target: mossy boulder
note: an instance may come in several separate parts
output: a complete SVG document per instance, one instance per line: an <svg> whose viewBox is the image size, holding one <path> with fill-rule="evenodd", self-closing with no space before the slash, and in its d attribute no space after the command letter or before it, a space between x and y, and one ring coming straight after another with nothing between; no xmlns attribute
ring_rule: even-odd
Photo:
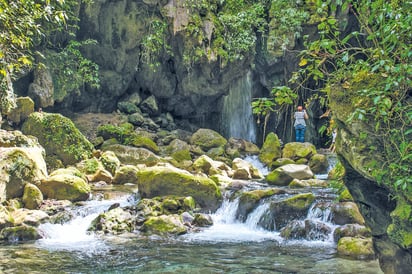
<svg viewBox="0 0 412 274"><path fill-rule="evenodd" d="M77 201L83 201L88 199L91 192L90 185L87 183L85 175L79 171L75 169L59 169L50 174L50 176L42 180L39 188L42 192L45 198L52 199L62 200Z"/></svg>
<svg viewBox="0 0 412 274"><path fill-rule="evenodd" d="M183 141L179 139L174 139L174 140L170 142L168 146L166 148L166 152L174 159L179 162L188 161L192 160L192 158L190 150L190 145L184 141Z"/></svg>
<svg viewBox="0 0 412 274"><path fill-rule="evenodd" d="M212 148L223 147L227 144L227 140L217 132L213 130L209 129L201 128L194 133L191 138L190 140L190 144L198 146L202 148L202 150L207 151L211 149Z"/></svg>
<svg viewBox="0 0 412 274"><path fill-rule="evenodd" d="M261 189L243 192L242 193L239 198L239 205L236 213L237 219L244 221L245 221L250 213L258 206L260 201L263 199L274 195L281 194L285 193L285 191L280 189L275 188L272 188L268 189Z"/></svg>
<svg viewBox="0 0 412 274"><path fill-rule="evenodd" d="M155 217L149 217L144 223L140 230L146 234L156 234L161 236L178 235L187 233L188 228L184 225L179 215L173 214L175 215L163 215Z"/></svg>
<svg viewBox="0 0 412 274"><path fill-rule="evenodd" d="M31 226L25 225L20 225L22 226L8 227L7 227L1 230L0 235L0 239L4 240L4 241L13 243L18 242L34 241L42 238L40 233L37 228Z"/></svg>
<svg viewBox="0 0 412 274"><path fill-rule="evenodd" d="M261 162L269 166L273 161L281 157L282 155L281 145L280 141L278 137L275 133L271 132L266 136L266 137L259 154L259 158Z"/></svg>
<svg viewBox="0 0 412 274"><path fill-rule="evenodd" d="M326 173L329 166L328 160L326 155L317 153L310 157L308 165L313 172L313 173L317 174L321 174Z"/></svg>
<svg viewBox="0 0 412 274"><path fill-rule="evenodd" d="M104 234L113 234L115 235L127 232L132 232L135 227L134 223L134 219L130 212L120 207L115 208L101 214L93 220L88 230L91 231L95 231L100 232Z"/></svg>
<svg viewBox="0 0 412 274"><path fill-rule="evenodd" d="M364 225L365 221L363 217L359 211L359 209L355 203L351 202L340 202L342 203L337 203L332 206L332 222L333 222L339 225L349 224L350 223Z"/></svg>
<svg viewBox="0 0 412 274"><path fill-rule="evenodd" d="M38 138L39 143L43 146L46 151L47 155L55 155L66 165L73 164L87 158L91 157L94 147L81 133L75 126L71 120L59 114L34 112L30 115L22 125L22 132L28 135L32 135Z"/></svg>
<svg viewBox="0 0 412 274"><path fill-rule="evenodd" d="M209 214L197 213L194 215L194 219L192 222L193 225L200 227L207 227L213 225L213 220Z"/></svg>
<svg viewBox="0 0 412 274"><path fill-rule="evenodd" d="M0 147L0 202L9 199L22 197L25 185L30 182L38 183L47 176L47 170L45 161L43 157L45 151L40 147Z"/></svg>
<svg viewBox="0 0 412 274"><path fill-rule="evenodd" d="M16 103L17 107L12 110L7 116L8 119L16 124L19 124L27 118L30 114L34 112L34 104L33 100L29 97L19 97L16 99Z"/></svg>
<svg viewBox="0 0 412 274"><path fill-rule="evenodd" d="M373 247L372 238L345 237L344 237L339 240L337 245L337 249L338 255L345 256L356 259L372 259L375 255Z"/></svg>
<svg viewBox="0 0 412 274"><path fill-rule="evenodd" d="M196 171L199 171L206 174L210 176L217 175L230 176L230 178L233 174L232 170L228 165L221 161L214 160L208 156L207 155L203 155L199 157L193 162L192 168Z"/></svg>
<svg viewBox="0 0 412 274"><path fill-rule="evenodd" d="M139 148L121 145L119 144L114 144L101 149L108 151L113 151L122 164L128 164L133 165L144 164L148 166L152 166L155 165L161 161L160 157L155 154L151 151L147 149L143 148Z"/></svg>
<svg viewBox="0 0 412 274"><path fill-rule="evenodd" d="M309 159L314 155L317 153L316 148L313 144L307 142L303 143L297 142L291 142L286 144L282 150L282 157L285 158L289 158L295 161L299 160L300 159Z"/></svg>
<svg viewBox="0 0 412 274"><path fill-rule="evenodd" d="M115 175L113 179L113 184L137 184L137 179L138 181L137 175L138 169L136 166L130 165L123 165L125 166L120 166L116 171Z"/></svg>
<svg viewBox="0 0 412 274"><path fill-rule="evenodd" d="M262 227L273 230L274 229L279 230L288 224L291 219L303 219L306 217L308 209L309 209L315 199L314 194L310 193L301 193L281 200L271 201L270 205L269 212L262 221Z"/></svg>
<svg viewBox="0 0 412 274"><path fill-rule="evenodd" d="M103 152L100 158L100 160L106 170L107 170L113 175L114 175L117 169L118 168L119 168L121 163L119 159L117 158L116 154L112 151L107 151Z"/></svg>
<svg viewBox="0 0 412 274"><path fill-rule="evenodd" d="M156 166L140 169L137 174L139 191L143 198L151 198L157 196L173 195L180 196L192 196L203 210L215 210L219 207L222 197L221 193L214 181L206 177L196 176L186 171L170 166Z"/></svg>
<svg viewBox="0 0 412 274"><path fill-rule="evenodd" d="M255 144L246 140L242 139L239 139L231 137L228 141L227 145L225 147L225 153L232 159L240 157L247 155L258 155L260 151L259 147Z"/></svg>
<svg viewBox="0 0 412 274"><path fill-rule="evenodd" d="M295 161L291 159L287 158L279 158L277 159L270 164L270 167L273 169L275 169L284 165L291 164L295 164Z"/></svg>
<svg viewBox="0 0 412 274"><path fill-rule="evenodd" d="M29 183L25 185L22 200L23 203L25 208L30 209L38 209L43 201L43 195L39 188L36 185Z"/></svg>

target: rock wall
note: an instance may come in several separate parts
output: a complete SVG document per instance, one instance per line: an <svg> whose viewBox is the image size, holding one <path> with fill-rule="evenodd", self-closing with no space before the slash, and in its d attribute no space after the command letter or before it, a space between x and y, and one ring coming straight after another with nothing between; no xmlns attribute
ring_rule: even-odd
<svg viewBox="0 0 412 274"><path fill-rule="evenodd" d="M406 194L389 186L379 184L372 171L372 162L384 169L385 157L382 137L374 133L374 123L372 119L364 121L356 121L348 122L349 115L354 111L356 98L355 93L350 90L343 91L340 87L334 87L329 94L330 104L334 114L334 118L339 125L339 129L336 144L337 152L346 170L345 183L356 202L367 224L371 228L374 241L374 247L379 259L381 269L386 273L409 273L412 268L412 247L411 212L412 198Z"/></svg>

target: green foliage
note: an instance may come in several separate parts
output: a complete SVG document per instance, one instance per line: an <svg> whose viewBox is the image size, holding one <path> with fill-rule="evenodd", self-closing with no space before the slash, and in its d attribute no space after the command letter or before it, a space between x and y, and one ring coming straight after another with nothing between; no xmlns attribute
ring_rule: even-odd
<svg viewBox="0 0 412 274"><path fill-rule="evenodd" d="M81 42L73 40L72 39L62 51L48 54L47 59L52 76L54 80L54 88L55 90L54 99L58 102L62 101L66 95L74 92L79 95L85 84L88 84L92 87L99 88L98 65L83 56L80 51L80 47L92 44L96 44L96 41L92 40L86 40Z"/></svg>
<svg viewBox="0 0 412 274"><path fill-rule="evenodd" d="M168 27L167 23L162 21L158 19L155 19L150 22L149 27L148 35L144 37L141 45L142 47L141 57L143 61L147 64L154 70L160 65L160 61L158 57L165 52L172 55L171 48L167 41L167 33Z"/></svg>
<svg viewBox="0 0 412 274"><path fill-rule="evenodd" d="M410 93L412 69L412 52L411 48L412 18L410 14L412 7L412 1L379 1L336 1L334 5L329 1L318 6L319 32L319 38L306 43L307 49L303 52L300 64L302 68L294 80L303 81L311 79L329 88L339 86L346 92L352 92L357 99L354 111L349 116L349 123L358 120L374 123L374 134L382 139L386 160L383 166L373 166L373 174L377 180L400 192L412 193L412 137L410 127L412 123L412 110L410 102ZM328 7L336 11L336 4L341 5L343 10L348 6L358 22L359 29L344 36L336 18L326 11Z"/></svg>
<svg viewBox="0 0 412 274"><path fill-rule="evenodd" d="M54 35L61 34L65 36L74 36L74 32L78 19L75 13L81 1L87 4L92 0L43 0L35 1L31 0L17 1L0 0L0 81L2 88L2 93L0 93L0 100L8 103L13 100L13 94L7 92L10 88L11 82L29 71L36 64L35 55L42 56L39 52L47 46L51 45L50 40ZM83 77L82 83L97 84L97 66L81 56L78 50L79 46L72 42L65 48L61 54L63 56L68 55L64 63L60 64L59 72L60 82L68 83L73 80L73 77L77 78L73 85L79 84L78 76ZM73 64L68 61L71 57L75 57L73 61L78 61L79 68L74 69ZM61 70L63 66L68 69L66 73ZM74 72L74 75L66 75L70 72ZM60 45L52 45L58 49ZM62 79L69 76L70 80Z"/></svg>

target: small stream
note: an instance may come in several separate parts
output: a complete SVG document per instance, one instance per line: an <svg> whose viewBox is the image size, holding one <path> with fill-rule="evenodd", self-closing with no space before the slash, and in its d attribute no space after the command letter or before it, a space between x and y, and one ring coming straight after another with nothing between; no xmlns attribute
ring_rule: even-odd
<svg viewBox="0 0 412 274"><path fill-rule="evenodd" d="M262 217L268 210L270 199L264 201L249 214L244 222L237 219L236 214L239 204L239 199L232 199L228 192L222 205L212 216L215 225L197 232L165 239L156 236L144 237L136 233L119 236L109 236L101 237L87 233L87 228L95 217L115 203L125 206L136 202L133 190L127 191L123 189L121 193L107 199L93 199L74 209L73 214L77 216L66 224L44 224L40 227L46 238L30 243L0 246L0 273L7 273L349 273L368 273L373 274L382 273L376 260L353 260L337 257L336 246L331 235L323 236L313 235L312 240L284 240L275 226L271 229L265 229L260 225ZM330 211L314 203L308 212L306 219L319 221L331 227L333 233L334 225L330 222ZM323 198L318 201L323 203L333 198L332 191L323 189L316 194ZM257 182L250 184L249 189L263 188L262 184Z"/></svg>

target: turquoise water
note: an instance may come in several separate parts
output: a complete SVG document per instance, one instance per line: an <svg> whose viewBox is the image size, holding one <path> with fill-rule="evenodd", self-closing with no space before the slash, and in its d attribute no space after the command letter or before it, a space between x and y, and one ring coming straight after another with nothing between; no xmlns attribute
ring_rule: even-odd
<svg viewBox="0 0 412 274"><path fill-rule="evenodd" d="M334 248L328 247L293 246L280 245L273 241L253 242L220 243L216 242L188 242L177 239L165 241L164 240L131 238L125 239L118 238L114 241L108 240L98 248L81 250L57 250L40 248L33 244L6 246L0 247L0 272L5 273L349 273L377 274L381 272L376 261L357 261L337 257Z"/></svg>

